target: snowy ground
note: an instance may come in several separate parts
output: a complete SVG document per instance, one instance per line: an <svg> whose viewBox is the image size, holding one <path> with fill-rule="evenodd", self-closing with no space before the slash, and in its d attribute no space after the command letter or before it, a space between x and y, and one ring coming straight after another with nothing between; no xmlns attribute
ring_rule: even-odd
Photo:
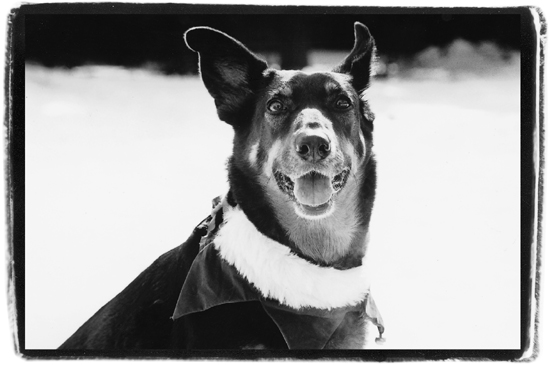
<svg viewBox="0 0 550 365"><path fill-rule="evenodd" d="M26 348L31 349L56 348L106 302L112 298L159 255L183 242L197 223L208 214L211 198L226 191L224 164L231 150L232 129L217 119L213 103L198 77L165 77L141 70L133 71L104 67L88 67L70 72L26 66ZM450 73L442 69L375 81L369 95L375 115L375 147L379 164L379 185L372 224L370 255L373 277L372 291L385 321L387 342L381 349L511 349L519 347L520 333L520 143L520 100L519 67L515 63L496 72Z"/></svg>

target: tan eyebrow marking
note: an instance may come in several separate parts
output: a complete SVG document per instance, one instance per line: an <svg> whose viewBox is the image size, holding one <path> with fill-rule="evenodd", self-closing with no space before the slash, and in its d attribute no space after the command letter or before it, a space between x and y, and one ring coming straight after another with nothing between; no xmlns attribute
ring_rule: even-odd
<svg viewBox="0 0 550 365"><path fill-rule="evenodd" d="M271 97L278 96L285 97L289 98L292 97L292 89L287 85L283 85L280 87L269 91L268 94Z"/></svg>
<svg viewBox="0 0 550 365"><path fill-rule="evenodd" d="M327 93L328 94L329 94L342 91L342 87L338 84L334 82L327 82L325 85L325 89Z"/></svg>

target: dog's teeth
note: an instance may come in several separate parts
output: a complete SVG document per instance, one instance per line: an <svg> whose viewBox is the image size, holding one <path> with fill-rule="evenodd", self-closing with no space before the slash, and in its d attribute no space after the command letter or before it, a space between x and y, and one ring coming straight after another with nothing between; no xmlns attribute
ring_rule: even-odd
<svg viewBox="0 0 550 365"><path fill-rule="evenodd" d="M294 198L294 184L290 178L279 171L274 171L274 173L275 179L280 190L288 195L292 198Z"/></svg>

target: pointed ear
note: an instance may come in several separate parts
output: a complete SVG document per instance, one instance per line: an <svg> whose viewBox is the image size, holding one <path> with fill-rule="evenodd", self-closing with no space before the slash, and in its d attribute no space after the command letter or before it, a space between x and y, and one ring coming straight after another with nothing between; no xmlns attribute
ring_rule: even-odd
<svg viewBox="0 0 550 365"><path fill-rule="evenodd" d="M224 33L208 27L195 27L187 31L184 36L187 46L192 50L199 53L199 60L200 70L204 84L215 101L219 118L230 124L236 123L236 116L246 102L250 99L263 75L263 71L267 68L266 62L258 58L246 48L243 44Z"/></svg>
<svg viewBox="0 0 550 365"><path fill-rule="evenodd" d="M352 76L352 85L359 94L369 86L372 59L375 49L375 43L367 27L361 23L355 22L354 26L355 30L355 44L350 54L346 57L343 62L332 70L335 72L347 74Z"/></svg>

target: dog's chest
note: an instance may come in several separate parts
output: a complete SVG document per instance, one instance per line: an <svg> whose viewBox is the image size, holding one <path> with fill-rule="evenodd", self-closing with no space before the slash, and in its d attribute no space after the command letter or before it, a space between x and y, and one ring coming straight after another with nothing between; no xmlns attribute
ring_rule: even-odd
<svg viewBox="0 0 550 365"><path fill-rule="evenodd" d="M265 312L259 302L252 301L215 306L205 311L193 313L176 320L177 330L174 334L176 338L175 346L179 348L200 349L289 349L284 339L276 325Z"/></svg>
<svg viewBox="0 0 550 365"><path fill-rule="evenodd" d="M366 320L356 313L349 313L333 332L325 323L319 322L311 325L296 316L293 321L275 323L271 317L266 313L260 302L245 302L216 306L205 311L188 315L176 321L179 329L175 334L181 341L174 346L195 349L295 349L359 349L364 348L366 329ZM327 330L331 332L327 339L315 338L322 332Z"/></svg>
<svg viewBox="0 0 550 365"><path fill-rule="evenodd" d="M208 232L201 241L201 248L187 273L173 317L178 323L182 323L184 343L179 345L187 348L254 349L289 349L362 348L365 332L366 306L370 297L365 271L360 267L343 271L314 265L294 255L285 247L260 234L240 209L228 206L225 201L217 206L212 213L210 222L205 223Z"/></svg>

